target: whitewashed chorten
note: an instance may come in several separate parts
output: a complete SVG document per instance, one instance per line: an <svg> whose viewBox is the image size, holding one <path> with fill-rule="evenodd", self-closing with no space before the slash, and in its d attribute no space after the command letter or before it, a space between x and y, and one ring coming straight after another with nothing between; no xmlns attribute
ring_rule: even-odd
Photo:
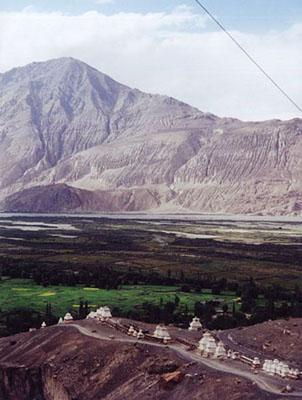
<svg viewBox="0 0 302 400"><path fill-rule="evenodd" d="M210 357L215 355L216 349L217 347L215 339L212 337L210 337L203 353L204 356L206 357Z"/></svg>
<svg viewBox="0 0 302 400"><path fill-rule="evenodd" d="M168 332L167 328L163 326L159 325L158 325L155 330L154 333L154 337L155 337L164 341L165 342L167 342L171 340L170 334Z"/></svg>
<svg viewBox="0 0 302 400"><path fill-rule="evenodd" d="M194 317L188 329L190 331L198 331L202 329L202 324L200 323L200 319L196 317Z"/></svg>
<svg viewBox="0 0 302 400"><path fill-rule="evenodd" d="M73 317L72 316L69 312L65 314L64 318L64 322L67 323L73 321Z"/></svg>
<svg viewBox="0 0 302 400"><path fill-rule="evenodd" d="M227 355L225 347L222 341L220 341L217 346L215 351L214 356L215 358L219 358L221 359L226 358Z"/></svg>
<svg viewBox="0 0 302 400"><path fill-rule="evenodd" d="M211 335L209 332L205 332L199 342L199 344L198 349L202 352L204 351L209 340L212 336Z"/></svg>
<svg viewBox="0 0 302 400"><path fill-rule="evenodd" d="M103 317L104 319L108 319L112 318L112 315L109 307L108 306L104 306L106 307L103 307Z"/></svg>
<svg viewBox="0 0 302 400"><path fill-rule="evenodd" d="M103 313L104 307L99 307L96 312L96 318L100 320L103 320Z"/></svg>
<svg viewBox="0 0 302 400"><path fill-rule="evenodd" d="M97 312L92 311L87 315L86 319L96 319L97 317Z"/></svg>
<svg viewBox="0 0 302 400"><path fill-rule="evenodd" d="M142 329L140 329L137 335L137 339L141 340L142 339L144 338L144 333L143 335Z"/></svg>
<svg viewBox="0 0 302 400"><path fill-rule="evenodd" d="M134 327L131 325L128 330L127 334L130 336L133 336L133 332L135 331Z"/></svg>
<svg viewBox="0 0 302 400"><path fill-rule="evenodd" d="M261 363L258 357L254 357L252 364L252 368L256 369L260 367L261 367Z"/></svg>

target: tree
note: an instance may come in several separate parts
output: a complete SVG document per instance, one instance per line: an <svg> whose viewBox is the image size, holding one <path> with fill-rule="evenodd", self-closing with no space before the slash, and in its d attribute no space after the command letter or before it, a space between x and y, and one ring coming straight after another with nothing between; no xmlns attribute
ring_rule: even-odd
<svg viewBox="0 0 302 400"><path fill-rule="evenodd" d="M204 306L202 302L195 302L194 307L194 312L195 316L196 316L201 319L203 319L204 313Z"/></svg>
<svg viewBox="0 0 302 400"><path fill-rule="evenodd" d="M162 317L163 321L167 324L173 322L173 314L176 308L175 302L168 302L166 303L165 304L163 308L162 315Z"/></svg>
<svg viewBox="0 0 302 400"><path fill-rule="evenodd" d="M213 295L220 295L221 291L220 285L216 283L214 283L211 288L211 291Z"/></svg>
<svg viewBox="0 0 302 400"><path fill-rule="evenodd" d="M180 278L181 282L184 282L185 280L185 275L183 270L181 270L180 273Z"/></svg>
<svg viewBox="0 0 302 400"><path fill-rule="evenodd" d="M236 312L236 305L234 301L233 300L232 307L232 312L233 318L235 316Z"/></svg>
<svg viewBox="0 0 302 400"><path fill-rule="evenodd" d="M45 321L48 326L51 323L52 317L51 303L49 302L46 303L45 314Z"/></svg>
<svg viewBox="0 0 302 400"><path fill-rule="evenodd" d="M80 299L79 312L79 319L84 319L86 317L85 310L84 302L81 300Z"/></svg>
<svg viewBox="0 0 302 400"><path fill-rule="evenodd" d="M228 306L229 305L225 304L222 306L223 314L227 314L228 310Z"/></svg>
<svg viewBox="0 0 302 400"><path fill-rule="evenodd" d="M89 314L90 310L88 301L86 299L85 304L85 310L84 308L85 313L85 317Z"/></svg>

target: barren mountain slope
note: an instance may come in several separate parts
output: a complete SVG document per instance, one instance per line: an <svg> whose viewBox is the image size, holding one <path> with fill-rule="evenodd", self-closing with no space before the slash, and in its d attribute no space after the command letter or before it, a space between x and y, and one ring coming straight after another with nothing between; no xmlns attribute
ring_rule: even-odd
<svg viewBox="0 0 302 400"><path fill-rule="evenodd" d="M2 210L15 211L34 211L33 206L36 202L43 205L38 211L49 212L48 190L53 192L53 185L62 184L55 188L61 200L67 185L81 190L70 189L80 200L74 203L74 208L54 200L51 211L147 210L151 209L181 211L281 214L302 214L302 159L302 121L297 119L285 122L275 120L259 123L245 123L234 119L220 118L202 112L174 99L163 96L146 94L122 85L83 63L73 59L65 58L42 63L35 63L0 75L0 196ZM36 188L31 191L21 192L31 188Z"/></svg>
<svg viewBox="0 0 302 400"><path fill-rule="evenodd" d="M298 368L302 368L302 344L301 340L302 334L302 319L290 319L286 320L268 321L263 323L240 329L236 329L228 331L236 343L240 344L264 354L264 357L271 359L277 358L283 360L295 363Z"/></svg>

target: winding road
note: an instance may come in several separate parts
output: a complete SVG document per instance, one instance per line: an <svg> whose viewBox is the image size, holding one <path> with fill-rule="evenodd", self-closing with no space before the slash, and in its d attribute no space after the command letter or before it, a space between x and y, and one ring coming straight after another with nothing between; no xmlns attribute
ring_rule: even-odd
<svg viewBox="0 0 302 400"><path fill-rule="evenodd" d="M258 352L255 351L242 345L237 343L233 338L231 334L227 331L222 331L217 334L218 338L227 346L231 349L236 351L240 351L247 356L252 358L257 356L260 360L261 359L263 355Z"/></svg>
<svg viewBox="0 0 302 400"><path fill-rule="evenodd" d="M256 375L246 370L240 369L217 360L207 359L202 357L195 352L193 352L186 350L179 345L173 344L167 346L173 350L186 360L190 362L196 362L210 368L221 372L230 374L247 379L253 382L261 389L271 394L280 396L296 398L297 399L302 399L302 391L298 391L290 393L282 393L279 387L276 386L271 378L263 375ZM105 341L112 341L124 343L134 343L138 342L137 338L126 337L109 337L108 334L103 334L97 331L93 332L91 329L75 324L62 325L62 327L74 328L83 335ZM152 342L144 340L139 340L140 343L159 348L167 347L166 345L159 343Z"/></svg>

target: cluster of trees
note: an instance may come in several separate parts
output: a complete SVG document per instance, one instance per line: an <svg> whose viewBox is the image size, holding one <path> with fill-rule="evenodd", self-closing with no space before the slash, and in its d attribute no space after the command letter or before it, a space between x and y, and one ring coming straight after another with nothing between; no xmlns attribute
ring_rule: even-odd
<svg viewBox="0 0 302 400"><path fill-rule="evenodd" d="M16 263L9 259L1 261L0 268L0 274L14 278L31 279L37 284L45 286L54 285L74 286L79 285L93 286L106 289L116 289L122 285L161 285L166 286L181 285L184 292L193 290L198 292L205 288L209 288L217 295L222 291L228 290L237 292L240 289L238 283L222 278L216 279L206 274L199 274L187 276L183 270L171 272L170 268L166 273L130 267L118 269L118 266L101 263L97 265L90 265L84 266L80 265L76 268L68 264L63 264L57 265L45 263L38 265L34 262Z"/></svg>
<svg viewBox="0 0 302 400"><path fill-rule="evenodd" d="M268 287L257 284L252 278L244 283L231 281L224 278L214 279L206 275L199 274L187 277L184 271L173 272L169 270L165 273L149 272L130 267L126 270L106 265L91 265L86 268L79 266L76 271L68 265L44 265L39 267L34 263L17 263L3 262L0 266L2 274L14 278L25 278L32 279L36 283L44 286L53 285L61 285L74 286L79 284L108 289L117 289L122 285L136 285L140 284L159 285L179 285L182 292L193 292L201 294L204 289L211 289L212 294L218 296L225 291L234 292L241 300L240 307L233 304L232 308L224 305L221 312L217 314L217 307L223 306L215 301L201 302L195 302L194 313L190 313L185 304L181 304L179 297L175 296L174 300L165 303L161 300L156 304L146 302L125 315L119 308L114 310L115 315L122 316L154 323L162 322L187 326L194 315L198 316L206 327L213 329L225 329L257 323L270 319L293 317L302 317L302 291L297 285L294 291L274 284ZM38 327L44 319L48 325L57 321L52 313L51 304L47 304L45 313L38 313L34 310L14 310L8 313L0 313L0 328L10 334L26 330L34 326ZM82 300L78 312L74 313L75 318L85 318L89 311L88 303Z"/></svg>
<svg viewBox="0 0 302 400"><path fill-rule="evenodd" d="M51 303L46 303L44 312L40 312L36 310L28 308L23 307L4 312L0 310L0 336L6 336L11 335L22 332L25 332L32 328L39 328L44 320L47 325L52 325L58 322L57 317L53 315L52 310Z"/></svg>
<svg viewBox="0 0 302 400"><path fill-rule="evenodd" d="M302 317L302 292L298 286L291 292L277 287L261 288L260 289L252 279L238 290L241 296L241 306L234 303L230 306L217 300L205 301L197 301L194 306L194 312L188 310L187 305L182 303L179 296L175 295L174 301L165 302L161 298L157 304L145 302L126 313L117 307L112 310L114 315L152 323L174 324L181 327L186 328L194 316L199 317L205 327L212 329L227 329L255 324L271 319L294 317ZM9 335L24 331L34 327L39 328L44 320L49 325L57 323L57 317L53 315L51 304L47 302L44 313L29 309L17 309L4 313L0 311L0 336ZM69 310L75 319L84 319L90 311L88 301L81 300L78 310ZM212 288L212 294L218 294L216 286ZM187 285L184 289L188 291ZM201 293L203 289L198 289Z"/></svg>
<svg viewBox="0 0 302 400"><path fill-rule="evenodd" d="M302 291L297 285L293 291L273 285L269 287L261 287L256 284L252 278L248 282L241 286L237 283L233 287L241 301L237 303L234 302L230 305L225 303L221 303L219 299L208 301L199 301L194 304L194 312L189 312L187 306L181 303L179 297L175 296L174 302L170 301L165 303L161 300L157 305L149 303L143 303L143 305L128 313L126 317L153 323L163 322L167 324L172 323L186 328L194 315L200 318L204 326L210 329L228 329L243 326L253 325L271 319L294 317L302 317ZM212 294L219 295L222 290L229 286L226 280L221 280L212 284ZM195 288L191 289L187 284L180 289L185 292L194 290L202 294L202 288ZM114 310L118 315L122 315L121 310Z"/></svg>

